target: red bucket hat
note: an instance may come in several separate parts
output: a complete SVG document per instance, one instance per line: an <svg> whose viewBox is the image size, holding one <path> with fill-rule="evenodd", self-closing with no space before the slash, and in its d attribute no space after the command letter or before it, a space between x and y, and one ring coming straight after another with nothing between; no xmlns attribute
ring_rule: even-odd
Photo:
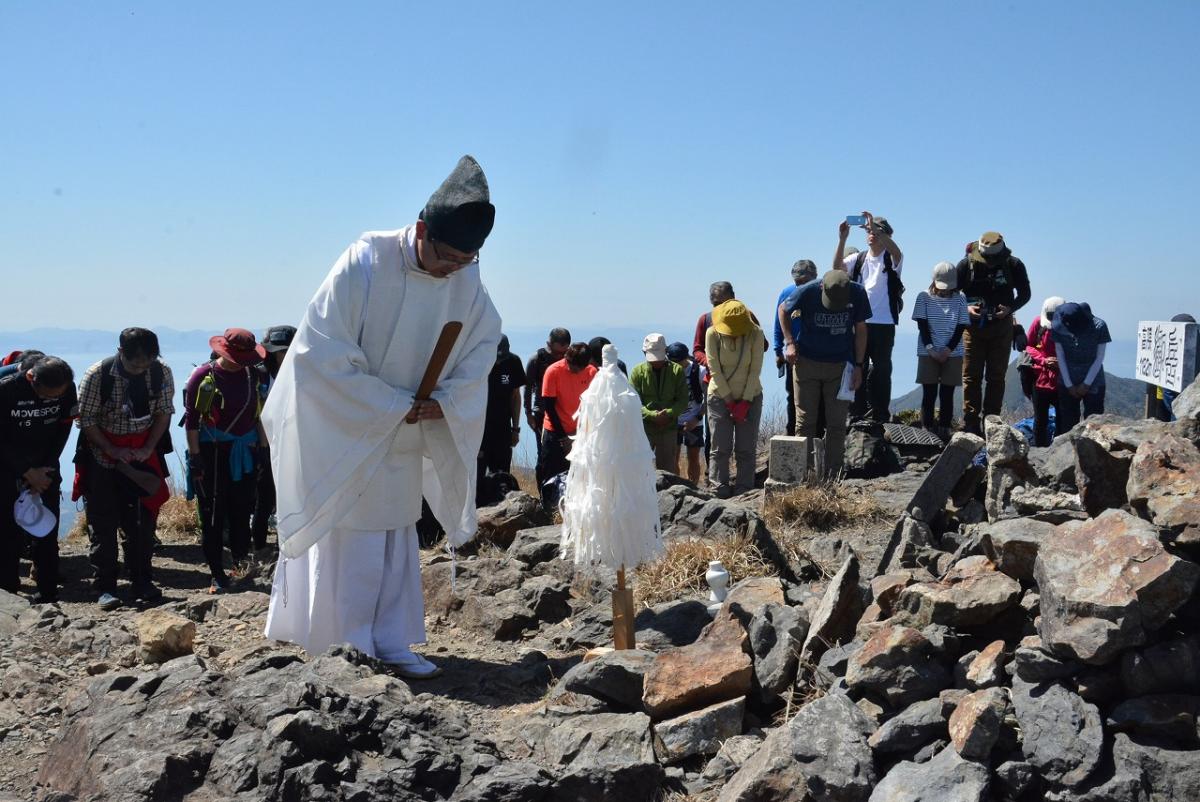
<svg viewBox="0 0 1200 802"><path fill-rule="evenodd" d="M223 357L243 366L255 365L266 357L266 350L262 345L258 344L254 335L248 330L240 328L230 328L225 331L223 335L211 337L209 343L211 350Z"/></svg>

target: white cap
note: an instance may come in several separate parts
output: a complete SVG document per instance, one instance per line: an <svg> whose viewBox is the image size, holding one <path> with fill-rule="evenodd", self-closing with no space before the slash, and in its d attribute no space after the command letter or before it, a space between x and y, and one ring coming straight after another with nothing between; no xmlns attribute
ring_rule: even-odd
<svg viewBox="0 0 1200 802"><path fill-rule="evenodd" d="M55 515L43 505L40 494L34 494L25 489L20 495L15 503L13 512L16 523L32 535L36 537L44 537L56 528L57 522Z"/></svg>
<svg viewBox="0 0 1200 802"><path fill-rule="evenodd" d="M644 338L643 345L643 351L648 362L660 362L667 361L667 346L664 335L660 333L651 333Z"/></svg>
<svg viewBox="0 0 1200 802"><path fill-rule="evenodd" d="M957 269L951 262L943 261L936 264L933 269L933 284L939 290L950 290L957 289Z"/></svg>

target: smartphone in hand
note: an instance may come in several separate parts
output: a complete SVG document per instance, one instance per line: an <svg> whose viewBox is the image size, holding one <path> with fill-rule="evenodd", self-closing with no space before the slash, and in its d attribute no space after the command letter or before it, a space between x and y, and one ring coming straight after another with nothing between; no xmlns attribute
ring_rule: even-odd
<svg viewBox="0 0 1200 802"><path fill-rule="evenodd" d="M846 217L846 223L851 226L861 226L866 224L866 217L862 215L850 215Z"/></svg>

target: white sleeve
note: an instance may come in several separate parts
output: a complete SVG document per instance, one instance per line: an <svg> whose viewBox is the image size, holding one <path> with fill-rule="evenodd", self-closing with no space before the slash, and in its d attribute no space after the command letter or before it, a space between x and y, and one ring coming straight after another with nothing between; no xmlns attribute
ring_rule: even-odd
<svg viewBox="0 0 1200 802"><path fill-rule="evenodd" d="M1064 352L1061 343L1055 342L1055 348L1059 366L1061 381L1061 386L1068 388L1074 386L1069 374Z"/></svg>
<svg viewBox="0 0 1200 802"><path fill-rule="evenodd" d="M1084 382L1090 387L1094 382L1099 372L1102 368L1106 347L1106 343L1098 343L1096 357L1088 372Z"/></svg>
<svg viewBox="0 0 1200 802"><path fill-rule="evenodd" d="M859 254L855 253L844 257L842 264L846 272L850 272L852 271L856 260Z"/></svg>

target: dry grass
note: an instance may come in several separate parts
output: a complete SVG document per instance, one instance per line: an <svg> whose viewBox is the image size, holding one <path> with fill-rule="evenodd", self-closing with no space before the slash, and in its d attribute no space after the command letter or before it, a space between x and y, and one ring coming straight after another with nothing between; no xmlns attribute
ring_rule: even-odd
<svg viewBox="0 0 1200 802"><path fill-rule="evenodd" d="M711 561L720 561L730 573L730 586L746 577L774 575L778 572L746 535L742 535L734 538L715 540L675 540L668 543L664 555L654 562L641 566L635 574L634 590L637 604L651 605L680 598L685 595L706 590L705 574Z"/></svg>
<svg viewBox="0 0 1200 802"><path fill-rule="evenodd" d="M764 513L773 530L796 526L819 531L825 531L885 517L885 511L874 498L859 489L851 488L836 482L823 482L809 485L802 485L786 493L772 496L767 500Z"/></svg>
<svg viewBox="0 0 1200 802"><path fill-rule="evenodd" d="M537 485L535 470L532 466L513 464L511 470L511 474L516 480L521 491L536 498L540 497L540 493Z"/></svg>
<svg viewBox="0 0 1200 802"><path fill-rule="evenodd" d="M194 501L188 501L182 493L173 491L171 496L163 505L159 511L157 527L160 538L184 539L192 538L198 539L200 535L200 523L197 505Z"/></svg>

